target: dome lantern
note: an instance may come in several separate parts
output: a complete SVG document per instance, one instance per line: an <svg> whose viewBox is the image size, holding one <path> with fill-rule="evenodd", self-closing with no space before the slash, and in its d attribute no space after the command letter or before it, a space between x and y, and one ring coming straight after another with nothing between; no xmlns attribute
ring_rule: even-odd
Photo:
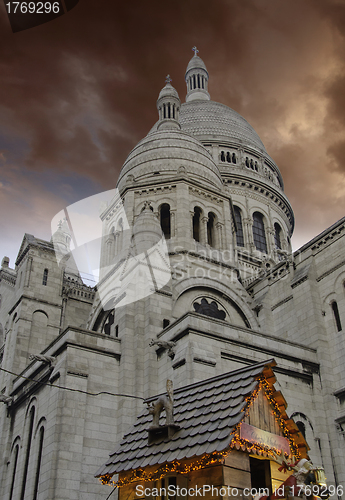
<svg viewBox="0 0 345 500"><path fill-rule="evenodd" d="M187 85L187 91L186 102L197 100L210 100L210 96L208 92L208 82L209 76L205 65L202 59L197 55L199 51L198 51L196 47L193 47L194 55L188 64L185 76L185 80Z"/></svg>
<svg viewBox="0 0 345 500"><path fill-rule="evenodd" d="M166 85L161 91L158 98L157 103L157 107L159 115L159 120L158 124L157 129L161 130L172 129L180 129L179 120L179 114L181 103L178 93L175 88L171 84L171 79L169 75L167 75L166 80Z"/></svg>

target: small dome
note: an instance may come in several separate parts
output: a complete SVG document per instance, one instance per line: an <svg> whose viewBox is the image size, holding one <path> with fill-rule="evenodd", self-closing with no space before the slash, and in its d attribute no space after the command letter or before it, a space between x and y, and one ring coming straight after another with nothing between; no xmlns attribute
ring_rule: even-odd
<svg viewBox="0 0 345 500"><path fill-rule="evenodd" d="M179 97L178 93L174 87L172 86L170 82L168 82L162 90L161 90L159 95L158 100L167 97L173 97L179 99Z"/></svg>
<svg viewBox="0 0 345 500"><path fill-rule="evenodd" d="M208 74L206 66L202 59L196 54L191 58L187 66L186 73L187 74L189 70L196 69L202 69L206 71Z"/></svg>
<svg viewBox="0 0 345 500"><path fill-rule="evenodd" d="M117 186L121 192L127 182L147 183L168 180L173 180L179 175L185 175L198 182L206 187L221 188L222 184L221 176L218 167L214 162L211 155L198 140L185 133L178 129L172 129L168 130L151 131L132 151L127 158L121 170L119 177Z"/></svg>

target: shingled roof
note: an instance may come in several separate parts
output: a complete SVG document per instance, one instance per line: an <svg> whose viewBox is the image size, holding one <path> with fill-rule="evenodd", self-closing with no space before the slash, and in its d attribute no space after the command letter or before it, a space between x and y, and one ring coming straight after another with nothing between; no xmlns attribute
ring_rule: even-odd
<svg viewBox="0 0 345 500"><path fill-rule="evenodd" d="M271 367L276 365L274 359L265 362L253 365L177 389L174 393L174 422L180 427L171 438L165 437L150 444L148 442L148 430L152 422L152 416L148 412L147 408L140 414L137 421L125 435L108 460L97 472L96 477L107 476L108 478L119 472L170 462L222 451L229 448L232 439L230 435L236 426L245 416L244 409L248 403L246 399L259 385L260 376L264 375L271 385L276 381ZM147 403L155 400L158 396L146 399ZM165 419L161 416L160 425L164 425ZM285 414L284 399L280 396L283 401L283 409Z"/></svg>

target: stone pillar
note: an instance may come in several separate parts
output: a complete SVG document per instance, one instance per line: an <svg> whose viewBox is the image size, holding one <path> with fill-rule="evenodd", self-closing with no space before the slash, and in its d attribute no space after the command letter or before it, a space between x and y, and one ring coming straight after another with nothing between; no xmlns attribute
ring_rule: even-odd
<svg viewBox="0 0 345 500"><path fill-rule="evenodd" d="M175 226L176 222L176 211L174 210L170 210L170 222L171 234L171 238L172 238L176 236L176 230Z"/></svg>
<svg viewBox="0 0 345 500"><path fill-rule="evenodd" d="M190 211L191 217L191 239L193 239L193 223L194 211Z"/></svg>
<svg viewBox="0 0 345 500"><path fill-rule="evenodd" d="M205 246L208 242L207 241L207 229L208 217L205 216L200 219L200 243L204 244Z"/></svg>
<svg viewBox="0 0 345 500"><path fill-rule="evenodd" d="M106 248L106 266L109 266L111 263L113 256L112 254L113 248L111 236L107 239Z"/></svg>
<svg viewBox="0 0 345 500"><path fill-rule="evenodd" d="M267 243L267 248L268 254L272 256L274 259L278 259L278 255L276 249L277 251L275 244L275 233L274 228L270 227L268 227L266 231Z"/></svg>
<svg viewBox="0 0 345 500"><path fill-rule="evenodd" d="M217 248L221 250L223 249L223 224L219 222L216 224L217 234Z"/></svg>
<svg viewBox="0 0 345 500"><path fill-rule="evenodd" d="M249 248L251 250L249 251L254 251L256 247L254 243L252 227L253 227L253 222L251 218L244 218L243 220L242 218L243 225L244 239L245 247Z"/></svg>

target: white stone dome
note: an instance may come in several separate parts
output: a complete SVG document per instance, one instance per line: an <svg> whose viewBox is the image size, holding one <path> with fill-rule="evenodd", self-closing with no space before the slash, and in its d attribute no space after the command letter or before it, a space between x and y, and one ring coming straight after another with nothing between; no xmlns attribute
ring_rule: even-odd
<svg viewBox="0 0 345 500"><path fill-rule="evenodd" d="M220 172L211 155L198 140L183 131L176 129L152 131L142 140L141 140L128 156L121 170L117 186L121 192L128 183L147 183L168 180L173 181L176 176L183 174L203 185L206 187L212 187L218 189L222 188L222 181Z"/></svg>
<svg viewBox="0 0 345 500"><path fill-rule="evenodd" d="M186 73L187 74L189 70L196 69L204 69L207 73L207 69L205 64L203 60L196 54L191 58L187 66Z"/></svg>
<svg viewBox="0 0 345 500"><path fill-rule="evenodd" d="M158 99L158 100L165 97L174 97L177 99L179 99L179 97L178 93L174 87L169 83L171 82L167 82L165 86L160 92Z"/></svg>
<svg viewBox="0 0 345 500"><path fill-rule="evenodd" d="M266 155L266 150L260 138L252 126L238 113L225 105L209 100L197 100L184 103L181 106L179 122L183 131L187 132L201 141L214 140L220 141L224 140L233 144L238 147L243 147L248 146L253 148Z"/></svg>

